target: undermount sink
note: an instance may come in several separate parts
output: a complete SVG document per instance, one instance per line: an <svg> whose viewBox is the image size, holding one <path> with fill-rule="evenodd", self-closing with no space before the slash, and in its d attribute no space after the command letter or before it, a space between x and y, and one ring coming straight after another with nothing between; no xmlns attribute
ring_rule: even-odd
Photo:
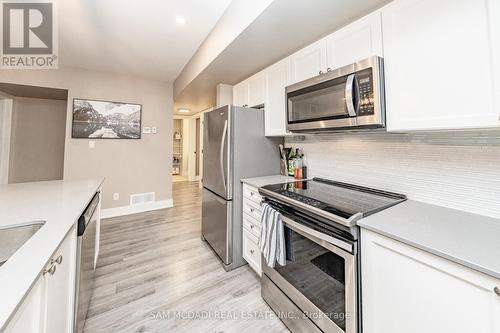
<svg viewBox="0 0 500 333"><path fill-rule="evenodd" d="M38 221L20 225L0 229L0 266L2 266L19 248L41 228L45 223L44 221Z"/></svg>

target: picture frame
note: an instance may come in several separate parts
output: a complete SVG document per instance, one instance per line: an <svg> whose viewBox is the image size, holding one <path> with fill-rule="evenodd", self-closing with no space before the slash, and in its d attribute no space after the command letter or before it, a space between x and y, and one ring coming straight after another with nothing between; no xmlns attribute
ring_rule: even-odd
<svg viewBox="0 0 500 333"><path fill-rule="evenodd" d="M81 139L141 139L142 117L142 104L80 98L73 98L72 115L72 138Z"/></svg>

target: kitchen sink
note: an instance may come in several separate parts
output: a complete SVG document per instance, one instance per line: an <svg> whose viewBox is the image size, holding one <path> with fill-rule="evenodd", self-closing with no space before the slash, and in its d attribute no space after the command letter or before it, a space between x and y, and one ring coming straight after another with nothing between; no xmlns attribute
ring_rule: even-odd
<svg viewBox="0 0 500 333"><path fill-rule="evenodd" d="M0 229L0 266L2 266L19 248L41 228L45 223L44 221L38 221Z"/></svg>

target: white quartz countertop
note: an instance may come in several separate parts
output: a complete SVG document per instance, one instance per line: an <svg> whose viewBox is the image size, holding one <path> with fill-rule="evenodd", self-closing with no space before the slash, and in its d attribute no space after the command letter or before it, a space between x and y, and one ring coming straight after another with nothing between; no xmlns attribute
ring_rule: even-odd
<svg viewBox="0 0 500 333"><path fill-rule="evenodd" d="M257 177L251 178L241 179L241 182L258 188L266 185L284 183L291 182L295 181L294 177L285 176L281 175L273 175L271 176Z"/></svg>
<svg viewBox="0 0 500 333"><path fill-rule="evenodd" d="M0 185L0 229L17 225L27 224L31 222L43 221L46 223L0 267L0 331L2 331L7 322L40 274L44 267L86 207L95 193L101 186L103 179L95 179L93 180L69 181L51 181L5 185Z"/></svg>
<svg viewBox="0 0 500 333"><path fill-rule="evenodd" d="M455 262L496 278L500 279L500 220L493 218L415 201L409 200L358 221L359 226L381 234Z"/></svg>

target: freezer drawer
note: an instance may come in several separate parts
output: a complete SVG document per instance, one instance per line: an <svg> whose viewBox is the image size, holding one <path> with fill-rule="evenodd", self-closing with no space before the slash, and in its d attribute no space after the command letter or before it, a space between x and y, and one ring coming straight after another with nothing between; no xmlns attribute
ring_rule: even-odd
<svg viewBox="0 0 500 333"><path fill-rule="evenodd" d="M216 253L221 259L225 265L229 265L232 261L232 250L231 252L232 232L231 228L232 224L231 217L232 202L224 199L205 188L203 189L202 220L202 235Z"/></svg>

